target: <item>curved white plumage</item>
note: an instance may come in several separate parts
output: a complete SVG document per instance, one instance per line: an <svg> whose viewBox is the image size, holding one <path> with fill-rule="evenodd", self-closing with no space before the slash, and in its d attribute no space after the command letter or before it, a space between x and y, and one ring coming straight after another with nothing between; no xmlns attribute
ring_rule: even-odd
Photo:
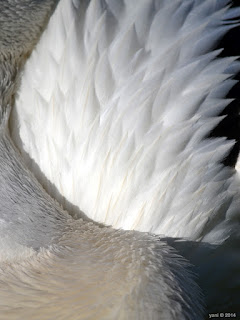
<svg viewBox="0 0 240 320"><path fill-rule="evenodd" d="M26 66L14 116L19 120L21 142L23 147L47 178L68 201L80 208L89 218L112 225L116 228L133 229L178 237L186 236L195 240L206 236L211 243L224 239L223 230L228 234L228 228L224 226L226 219L238 218L238 203L230 201L238 193L232 186L234 177L232 170L223 168L220 162L228 153L234 142L222 138L211 140L204 139L222 118L217 116L230 101L223 98L234 82L228 78L240 67L234 58L217 59L218 51L211 51L215 43L231 26L227 19L238 15L240 10L227 10L228 1L139 1L137 7L130 2L93 0L88 7L86 1L61 1L40 42ZM220 231L211 233L212 228ZM220 209L224 206L224 214Z"/></svg>
<svg viewBox="0 0 240 320"><path fill-rule="evenodd" d="M232 27L228 19L233 19L239 15L239 9L234 10L228 9L229 0L183 1L138 1L137 5L130 1L69 1L61 0L59 5L39 43L26 65L15 109L12 116L12 134L18 146L26 152L25 157L33 159L32 164L34 170L49 192L62 201L58 194L81 210L91 219L111 225L115 228L133 229L152 232L170 237L184 237L193 241L200 240L212 245L223 244L219 247L202 249L201 244L178 249L199 267L200 278L203 289L208 290L207 303L213 308L228 304L233 298L231 289L237 287L237 273L231 265L238 266L239 218L239 182L234 170L224 167L221 162L235 143L222 138L206 139L211 130L221 121L220 113L229 101L223 98L234 83L231 77L240 67L235 58L217 59L218 51L212 51L217 40ZM217 275L208 262L220 261L224 255L226 264L224 268L220 268ZM221 279L221 290L215 289Z"/></svg>

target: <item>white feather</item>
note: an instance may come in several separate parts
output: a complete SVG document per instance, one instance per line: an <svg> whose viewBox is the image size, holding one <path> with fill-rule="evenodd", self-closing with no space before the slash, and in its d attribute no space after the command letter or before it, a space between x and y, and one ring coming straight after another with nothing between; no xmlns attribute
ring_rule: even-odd
<svg viewBox="0 0 240 320"><path fill-rule="evenodd" d="M218 115L230 101L224 97L233 85L232 75L239 70L239 64L235 58L218 59L219 51L212 51L217 41L233 26L228 20L239 16L239 9L229 9L229 0L155 1L118 1L110 0L106 1L92 0L88 6L86 1L72 1L62 0L35 50L27 63L22 76L22 81L12 118L12 136L25 155L26 160L46 189L68 209L75 210L68 203L72 204L91 219L119 228L151 232L169 237L179 237L212 245L220 245L218 253L239 241L239 182L234 170L223 166L221 162L228 154L234 143L223 138L206 139L210 132L223 118ZM199 246L194 251L196 256L201 255L201 263L194 261L199 268L201 278L207 267L209 283L203 283L204 289L209 287L210 297L207 301L212 308L226 300L231 301L231 291L227 288L236 286L234 274L229 283L223 280L224 294L214 289L225 271L221 269L219 278L212 277L214 270L208 269L209 251L200 251ZM191 249L181 251L191 260ZM233 254L223 251L229 261ZM230 265L227 274L231 273Z"/></svg>
<svg viewBox="0 0 240 320"><path fill-rule="evenodd" d="M18 118L20 129L20 138L24 149L50 181L67 200L82 210L89 218L120 228L154 232L176 237L187 236L194 240L202 238L214 218L214 228L226 219L220 214L215 202L227 203L232 195L227 195L218 182L216 186L214 180L222 171L226 171L224 180L231 184L232 170L222 168L220 162L228 153L233 144L222 139L208 140L204 139L221 119L218 115L228 102L223 98L232 85L229 74L225 72L231 65L239 69L233 58L217 59L218 51L209 52L215 43L229 28L223 20L237 15L238 11L226 11L228 1L163 1L158 3L142 1L132 7L130 0L123 5L110 1L105 3L95 0L85 9L85 2L75 5L68 1L61 1L48 27L25 69L14 116ZM46 186L51 194L52 186ZM217 237L211 241L223 240ZM82 17L81 23L77 15Z"/></svg>

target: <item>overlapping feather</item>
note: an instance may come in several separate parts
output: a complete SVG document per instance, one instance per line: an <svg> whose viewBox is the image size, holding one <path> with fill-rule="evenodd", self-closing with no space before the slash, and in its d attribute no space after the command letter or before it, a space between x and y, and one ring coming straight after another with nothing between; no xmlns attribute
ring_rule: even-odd
<svg viewBox="0 0 240 320"><path fill-rule="evenodd" d="M95 1L64 1L60 3L41 40L25 68L13 118L19 123L20 135L17 139L18 129L13 132L14 137L53 185L48 184L40 174L37 174L51 193L55 187L60 194L83 211L89 218L111 225L116 228L133 229L180 237L185 236L195 240L208 235L208 240L215 241L225 238L214 233L211 237L211 230L217 228L235 213L235 205L231 201L238 191L229 187L234 179L232 170L223 167L220 163L227 155L234 143L223 138L205 139L221 119L218 115L230 101L223 98L234 83L230 76L239 69L239 64L234 63L235 58L218 59L219 51L211 51L221 36L233 26L228 21L238 16L239 10L228 9L229 1L139 1L136 7L131 1Z"/></svg>
<svg viewBox="0 0 240 320"><path fill-rule="evenodd" d="M236 23L235 19L239 16L239 9L229 9L230 0L146 1L94 0L90 1L62 0L25 68L15 110L12 115L12 135L32 169L49 192L73 212L72 204L91 219L111 225L115 228L133 229L152 232L170 237L183 237L193 241L203 241L188 246L186 242L174 244L196 267L200 277L200 285L205 291L209 310L215 311L224 306L237 305L238 295L233 296L239 289L237 277L239 238L239 182L234 170L221 164L235 142L221 138L206 139L210 132L223 119L219 115L230 101L224 98L235 82L230 78L240 69L236 58L218 58L220 51L214 51L215 44ZM226 262L220 268L221 258Z"/></svg>

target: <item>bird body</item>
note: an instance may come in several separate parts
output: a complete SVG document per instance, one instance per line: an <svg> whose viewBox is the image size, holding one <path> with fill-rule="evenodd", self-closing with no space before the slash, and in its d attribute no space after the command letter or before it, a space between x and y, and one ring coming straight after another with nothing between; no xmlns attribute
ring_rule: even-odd
<svg viewBox="0 0 240 320"><path fill-rule="evenodd" d="M217 41L234 26L240 10L230 8L227 0L139 1L93 0L89 1L61 0L53 14L40 40L19 76L21 83L16 95L16 102L10 116L10 137L7 131L7 120L2 121L0 148L0 185L2 192L0 200L4 205L1 214L3 233L1 281L5 289L0 290L0 307L10 319L26 318L37 319L158 319L201 319L203 312L201 295L184 258L180 258L171 247L192 263L191 269L198 277L197 281L203 292L208 312L229 311L238 306L239 294L239 178L234 169L223 165L223 161L235 143L224 138L208 138L209 134L222 119L220 113L231 101L224 98L235 82L231 78L240 69L235 57L219 58L220 50L214 50ZM8 108L9 94L5 95L3 115ZM21 157L12 143L11 138L20 151ZM51 198L57 199L66 212ZM16 77L11 76L12 84Z"/></svg>
<svg viewBox="0 0 240 320"><path fill-rule="evenodd" d="M114 319L170 319L201 318L202 314L201 297L200 291L189 268L189 264L170 247L167 243L152 235L135 231L117 230L81 219L75 220L54 201L45 191L32 174L25 166L19 153L13 145L6 129L6 121L4 121L0 130L0 186L1 218L0 229L1 233L0 246L0 319Z"/></svg>

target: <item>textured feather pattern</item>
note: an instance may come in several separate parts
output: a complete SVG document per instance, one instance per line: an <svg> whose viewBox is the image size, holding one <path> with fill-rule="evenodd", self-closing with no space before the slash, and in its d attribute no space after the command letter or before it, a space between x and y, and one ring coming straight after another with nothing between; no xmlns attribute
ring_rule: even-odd
<svg viewBox="0 0 240 320"><path fill-rule="evenodd" d="M195 270L199 275L199 282L205 293L208 310L216 312L239 306L239 204L239 179L234 170L223 166L222 162L235 142L223 138L205 139L222 118L218 116L230 101L224 98L235 82L230 77L239 70L239 64L235 58L218 59L219 51L213 51L217 41L236 23L235 19L239 16L239 9L229 9L229 0L149 1L140 0L136 3L132 1L108 0L76 1L62 0L24 70L18 98L12 116L12 136L22 151L28 164L48 191L68 208L72 203L90 218L119 228L149 231L171 237L189 238L192 242L170 240L175 247L195 265Z"/></svg>
<svg viewBox="0 0 240 320"><path fill-rule="evenodd" d="M62 0L25 68L15 110L12 117L13 136L19 145L39 167L47 179L38 176L50 193L57 197L54 193L55 188L68 201L78 207L91 219L119 228L147 231L174 237L188 237L194 240L203 238L210 242L223 241L232 229L231 219L239 219L238 201L233 201L239 192L233 187L235 178L231 169L225 168L220 164L235 142L223 139L204 139L222 118L217 116L230 101L223 98L234 83L230 76L240 68L233 58L217 59L218 51L212 51L217 40L233 26L228 19L234 19L240 11L228 9L229 1L216 0L194 1L139 1L136 7L131 1L66 1Z"/></svg>
<svg viewBox="0 0 240 320"><path fill-rule="evenodd" d="M202 311L200 291L189 269L189 264L164 242L159 240L156 236L134 231L115 230L109 227L101 227L94 223L74 219L61 209L59 205L49 196L31 173L24 165L19 154L9 138L5 124L0 127L0 288L0 319L4 320L21 319L105 319L139 319L169 319L173 320L184 319L202 319Z"/></svg>

